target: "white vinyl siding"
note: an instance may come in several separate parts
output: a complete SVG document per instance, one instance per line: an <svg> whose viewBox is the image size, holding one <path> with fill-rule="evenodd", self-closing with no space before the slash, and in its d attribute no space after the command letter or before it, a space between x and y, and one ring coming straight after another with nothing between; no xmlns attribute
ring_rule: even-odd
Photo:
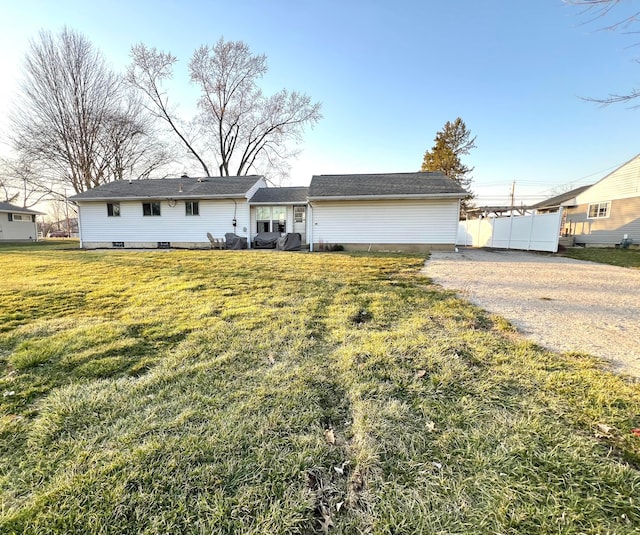
<svg viewBox="0 0 640 535"><path fill-rule="evenodd" d="M323 201L313 201L312 230L314 243L347 244L364 244L368 243L383 244L455 244L458 226L458 199L442 199L437 200Z"/></svg>
<svg viewBox="0 0 640 535"><path fill-rule="evenodd" d="M640 156L638 156L617 169L583 192L576 197L577 204L584 204L599 203L603 201L636 197L640 197Z"/></svg>
<svg viewBox="0 0 640 535"><path fill-rule="evenodd" d="M161 201L161 215L153 217L143 216L142 201L120 201L120 217L107 217L106 202L79 202L82 225L82 242L204 242L208 243L207 232L218 238L224 238L225 233L234 232L241 236L248 236L249 218L248 204L242 199L233 199L215 200L201 200L199 202L199 217L185 216L185 201L177 201L173 207L166 201ZM235 230L231 223L235 216L237 224Z"/></svg>
<svg viewBox="0 0 640 535"><path fill-rule="evenodd" d="M19 214L11 212L12 216L10 221L9 212L0 212L0 241L25 240L37 240L37 226L33 219L33 214ZM19 220L17 216L21 216Z"/></svg>

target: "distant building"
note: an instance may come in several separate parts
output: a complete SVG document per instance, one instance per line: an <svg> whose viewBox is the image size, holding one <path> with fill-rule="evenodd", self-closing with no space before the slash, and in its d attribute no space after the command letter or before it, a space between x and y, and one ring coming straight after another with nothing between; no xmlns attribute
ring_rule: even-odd
<svg viewBox="0 0 640 535"><path fill-rule="evenodd" d="M622 243L626 236L635 246L640 245L640 154L621 166L591 186L576 194L570 206L566 206L565 211L564 234L572 237L575 245L592 246L607 246L612 247Z"/></svg>
<svg viewBox="0 0 640 535"><path fill-rule="evenodd" d="M40 212L20 207L4 202L0 202L0 241L36 241L38 236L36 217L43 214Z"/></svg>

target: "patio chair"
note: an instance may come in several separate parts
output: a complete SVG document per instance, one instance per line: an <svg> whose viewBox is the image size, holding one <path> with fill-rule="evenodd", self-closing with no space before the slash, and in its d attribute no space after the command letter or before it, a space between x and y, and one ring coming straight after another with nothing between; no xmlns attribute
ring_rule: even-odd
<svg viewBox="0 0 640 535"><path fill-rule="evenodd" d="M216 238L215 238L210 234L212 233L207 232L207 237L210 243L210 249L223 249L225 248L225 244L224 240Z"/></svg>

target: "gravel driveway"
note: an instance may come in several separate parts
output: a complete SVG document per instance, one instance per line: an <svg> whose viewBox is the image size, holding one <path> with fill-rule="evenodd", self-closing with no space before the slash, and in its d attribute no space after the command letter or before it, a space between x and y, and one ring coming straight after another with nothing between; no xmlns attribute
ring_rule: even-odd
<svg viewBox="0 0 640 535"><path fill-rule="evenodd" d="M425 264L424 273L445 288L455 290L463 297L484 309L505 317L524 335L544 347L557 351L578 351L607 359L617 371L640 377L640 270L612 266L535 253L460 248L458 253L434 252Z"/></svg>

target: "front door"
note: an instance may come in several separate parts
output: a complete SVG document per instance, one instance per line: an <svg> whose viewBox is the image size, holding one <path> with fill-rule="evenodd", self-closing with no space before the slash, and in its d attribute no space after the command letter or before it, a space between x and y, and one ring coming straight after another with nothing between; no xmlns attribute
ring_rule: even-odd
<svg viewBox="0 0 640 535"><path fill-rule="evenodd" d="M293 232L301 235L303 242L306 242L306 205L297 205L293 207Z"/></svg>

